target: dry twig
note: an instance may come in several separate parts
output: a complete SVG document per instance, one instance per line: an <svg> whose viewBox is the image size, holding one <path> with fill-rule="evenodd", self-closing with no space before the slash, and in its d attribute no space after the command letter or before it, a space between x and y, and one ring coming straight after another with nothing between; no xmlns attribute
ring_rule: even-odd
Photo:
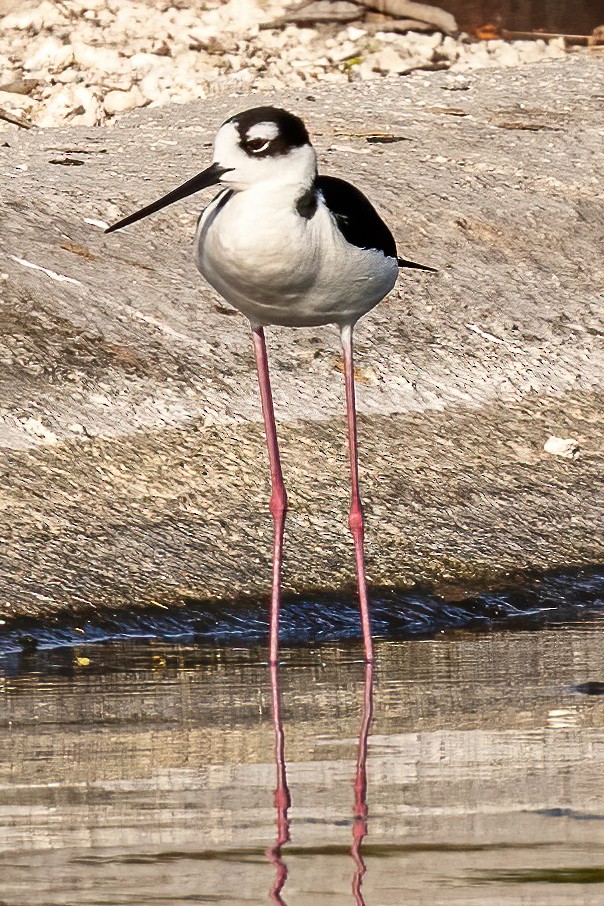
<svg viewBox="0 0 604 906"><path fill-rule="evenodd" d="M33 124L28 121L24 119L19 118L2 108L0 108L0 119L5 121L11 124L16 125L22 128L27 129L31 129Z"/></svg>

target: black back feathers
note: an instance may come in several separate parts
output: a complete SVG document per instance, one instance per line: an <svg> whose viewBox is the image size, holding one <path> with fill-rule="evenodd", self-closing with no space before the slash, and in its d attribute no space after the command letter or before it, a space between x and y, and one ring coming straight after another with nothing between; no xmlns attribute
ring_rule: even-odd
<svg viewBox="0 0 604 906"><path fill-rule="evenodd" d="M339 229L347 242L360 248L382 251L385 256L395 258L400 268L411 268L434 272L436 269L398 257L394 238L388 228L372 205L362 192L348 182L334 177L318 176L315 181L315 190L321 193L327 206L335 218ZM303 216L312 216L314 211L305 194L298 203L298 211ZM304 214L300 207L301 202L309 210L310 214Z"/></svg>
<svg viewBox="0 0 604 906"><path fill-rule="evenodd" d="M339 229L347 242L360 248L381 250L386 257L397 258L396 245L392 234L375 209L362 192L348 182L334 177L318 176L315 181L315 187L322 195L327 206L335 218Z"/></svg>

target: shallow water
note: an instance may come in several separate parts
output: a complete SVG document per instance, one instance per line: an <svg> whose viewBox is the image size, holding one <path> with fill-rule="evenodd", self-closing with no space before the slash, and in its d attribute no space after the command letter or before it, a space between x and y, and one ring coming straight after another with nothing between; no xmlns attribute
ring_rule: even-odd
<svg viewBox="0 0 604 906"><path fill-rule="evenodd" d="M595 906L604 902L604 614L592 612L579 621L530 630L480 631L452 630L429 639L379 641L373 677L362 662L357 642L285 650L278 674L266 666L264 648L222 649L181 642L133 640L5 655L0 661L0 905L5 906L184 906L191 903L363 904L378 906L477 904L484 906ZM276 766L272 695L281 706L284 764ZM292 799L288 814L286 782Z"/></svg>

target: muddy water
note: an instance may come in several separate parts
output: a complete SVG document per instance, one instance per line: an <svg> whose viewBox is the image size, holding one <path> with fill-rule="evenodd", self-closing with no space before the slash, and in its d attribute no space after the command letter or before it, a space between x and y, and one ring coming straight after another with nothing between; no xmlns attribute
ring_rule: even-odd
<svg viewBox="0 0 604 906"><path fill-rule="evenodd" d="M221 649L155 641L126 641L0 657L0 903L4 906L183 906L193 903L399 906L473 904L484 906L602 906L604 890L604 615L593 613L578 622L525 631L449 632L431 640L380 641L373 676L360 660L356 642L286 650L278 675L263 664L264 649Z"/></svg>

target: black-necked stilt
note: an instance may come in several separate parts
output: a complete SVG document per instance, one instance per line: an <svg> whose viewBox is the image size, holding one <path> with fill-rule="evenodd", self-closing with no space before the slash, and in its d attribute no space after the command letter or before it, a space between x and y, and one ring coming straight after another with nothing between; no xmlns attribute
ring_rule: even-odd
<svg viewBox="0 0 604 906"><path fill-rule="evenodd" d="M302 120L282 109L266 106L251 109L227 119L216 134L213 165L170 193L109 227L106 232L115 231L215 183L224 187L199 217L195 241L196 265L204 277L229 303L250 318L269 457L272 490L270 508L274 522L273 572L269 643L270 662L277 662L282 554L287 499L280 462L264 330L266 324L296 327L336 324L340 329L344 363L351 472L351 504L349 522L355 545L361 614L366 660L374 659L365 575L363 538L364 526L359 487L353 360L353 329L358 319L383 299L394 287L400 267L433 269L398 257L393 236L367 198L352 185L340 179L317 175L316 155Z"/></svg>

